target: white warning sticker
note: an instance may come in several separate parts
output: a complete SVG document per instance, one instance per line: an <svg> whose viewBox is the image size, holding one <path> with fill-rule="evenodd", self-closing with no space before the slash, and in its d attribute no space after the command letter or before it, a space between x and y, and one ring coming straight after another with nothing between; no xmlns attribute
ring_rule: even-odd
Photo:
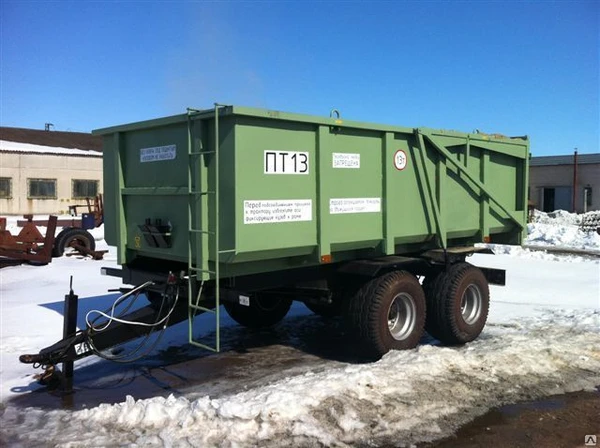
<svg viewBox="0 0 600 448"><path fill-rule="evenodd" d="M381 211L381 198L330 198L330 214L368 213L375 213Z"/></svg>
<svg viewBox="0 0 600 448"><path fill-rule="evenodd" d="M332 153L332 168L345 168L356 169L360 168L360 154L356 153Z"/></svg>
<svg viewBox="0 0 600 448"><path fill-rule="evenodd" d="M408 160L406 153L402 150L397 150L394 156L394 164L396 169L401 171L405 169L407 164Z"/></svg>
<svg viewBox="0 0 600 448"><path fill-rule="evenodd" d="M250 200L244 201L244 224L253 224L274 223L304 221L312 221L312 199L303 199L301 200Z"/></svg>
<svg viewBox="0 0 600 448"><path fill-rule="evenodd" d="M140 148L140 162L150 162L170 160L174 160L176 157L176 145L170 145L166 146L147 148Z"/></svg>

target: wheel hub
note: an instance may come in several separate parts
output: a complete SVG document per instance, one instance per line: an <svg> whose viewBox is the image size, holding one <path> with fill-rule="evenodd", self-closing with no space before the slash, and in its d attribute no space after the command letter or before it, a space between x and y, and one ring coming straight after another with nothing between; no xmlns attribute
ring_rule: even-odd
<svg viewBox="0 0 600 448"><path fill-rule="evenodd" d="M474 284L470 284L466 289L461 298L461 312L463 320L469 325L474 324L479 318L481 314L483 301L480 289Z"/></svg>
<svg viewBox="0 0 600 448"><path fill-rule="evenodd" d="M396 295L392 301L388 313L388 328L392 336L396 340L403 340L408 338L412 333L415 327L417 314L415 301L411 295L407 293L401 293Z"/></svg>

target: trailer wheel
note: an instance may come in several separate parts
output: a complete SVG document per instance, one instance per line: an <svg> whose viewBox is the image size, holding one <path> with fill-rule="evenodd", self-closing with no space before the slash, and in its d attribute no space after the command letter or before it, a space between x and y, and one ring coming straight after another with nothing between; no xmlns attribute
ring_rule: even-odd
<svg viewBox="0 0 600 448"><path fill-rule="evenodd" d="M445 345L454 345L467 343L477 338L485 326L489 308L489 288L487 280L481 270L465 261L452 266L446 271L439 274L427 290L427 301L428 313L426 321L426 331Z"/></svg>
<svg viewBox="0 0 600 448"><path fill-rule="evenodd" d="M386 274L363 285L349 301L348 306L345 311L345 320L349 331L349 335L355 339L360 353L368 359L378 359L390 350L400 350L414 348L419 342L423 333L426 310L425 295L419 282L411 273L404 271L397 271Z"/></svg>
<svg viewBox="0 0 600 448"><path fill-rule="evenodd" d="M73 244L77 244L93 251L95 250L95 241L92 235L88 231L78 228L67 228L60 232L55 241L53 249L53 255L59 257L63 255L66 249L68 249Z"/></svg>
<svg viewBox="0 0 600 448"><path fill-rule="evenodd" d="M262 328L271 326L281 321L286 315L291 307L292 299L283 298L272 295L264 294L256 294L251 297L249 306L231 302L223 302L224 307L231 318L241 325L251 328Z"/></svg>

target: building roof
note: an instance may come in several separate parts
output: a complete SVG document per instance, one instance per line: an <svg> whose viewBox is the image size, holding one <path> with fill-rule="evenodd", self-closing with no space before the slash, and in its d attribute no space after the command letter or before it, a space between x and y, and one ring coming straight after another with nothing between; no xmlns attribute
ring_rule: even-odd
<svg viewBox="0 0 600 448"><path fill-rule="evenodd" d="M530 160L530 166L542 166L565 165L574 165L574 155L561 155L559 156L548 156L532 157ZM600 153L595 153L591 154L577 154L577 165L590 164L600 164Z"/></svg>
<svg viewBox="0 0 600 448"><path fill-rule="evenodd" d="M65 155L85 157L89 157L102 158L102 152L94 150L90 150L74 148L68 148L48 146L38 145L0 140L0 153L36 154L49 155Z"/></svg>
<svg viewBox="0 0 600 448"><path fill-rule="evenodd" d="M68 148L100 152L102 151L102 137L93 135L89 133L54 131L50 131L20 128L4 127L0 127L0 140L4 141L28 144L46 147Z"/></svg>

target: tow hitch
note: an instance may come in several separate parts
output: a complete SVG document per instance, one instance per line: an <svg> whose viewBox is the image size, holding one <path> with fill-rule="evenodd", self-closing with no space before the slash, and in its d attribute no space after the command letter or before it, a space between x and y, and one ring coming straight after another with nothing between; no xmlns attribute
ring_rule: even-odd
<svg viewBox="0 0 600 448"><path fill-rule="evenodd" d="M19 361L45 370L36 377L40 383L53 388L60 388L67 392L72 391L74 361L95 354L105 359L118 362L132 362L145 356L155 347L166 328L187 319L189 311L185 300L179 300L182 287L182 276L178 277L170 273L163 290L161 302L130 311L139 296L151 287L155 292L156 284L150 281L136 287L119 289L123 294L115 300L111 308L105 311L92 310L86 314L86 328L78 331L76 326L78 297L73 291L71 278L70 291L65 297L63 339L35 354L24 354L19 357ZM102 352L108 349L140 337L144 337L137 347L126 353L111 355ZM151 333L160 333L154 342L148 341ZM63 363L63 373L57 367L58 363ZM117 313L119 306L122 310Z"/></svg>

